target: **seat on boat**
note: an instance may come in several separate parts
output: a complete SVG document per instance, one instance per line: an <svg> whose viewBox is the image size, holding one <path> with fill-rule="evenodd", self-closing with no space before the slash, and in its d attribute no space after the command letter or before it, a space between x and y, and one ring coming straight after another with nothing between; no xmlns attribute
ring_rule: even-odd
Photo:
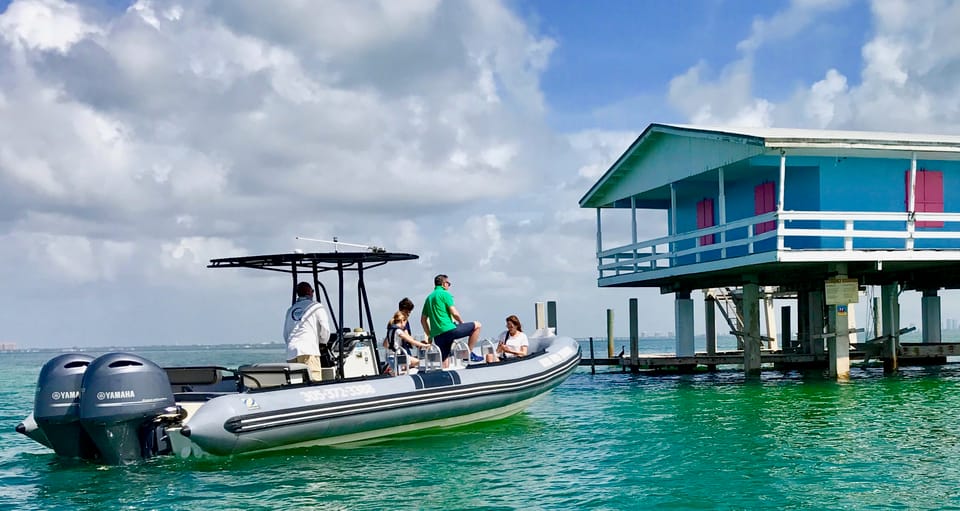
<svg viewBox="0 0 960 511"><path fill-rule="evenodd" d="M237 371L241 379L242 387L248 389L257 389L305 383L311 381L309 374L309 368L305 363L260 363L240 366Z"/></svg>
<svg viewBox="0 0 960 511"><path fill-rule="evenodd" d="M171 385L217 385L221 380L220 367L210 366L207 367L169 367L164 369Z"/></svg>

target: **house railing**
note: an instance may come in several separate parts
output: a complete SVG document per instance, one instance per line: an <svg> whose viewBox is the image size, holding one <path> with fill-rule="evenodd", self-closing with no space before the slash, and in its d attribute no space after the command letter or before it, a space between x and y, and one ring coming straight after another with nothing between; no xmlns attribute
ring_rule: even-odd
<svg viewBox="0 0 960 511"><path fill-rule="evenodd" d="M764 252L792 250L836 251L941 249L960 250L960 213L863 212L823 211L786 211L766 213L729 222L724 224L601 250L597 255L600 278L632 273L639 273ZM942 222L943 227L917 228L917 222ZM775 222L775 229L757 233L758 227L770 221ZM714 243L703 243L703 238L711 236Z"/></svg>

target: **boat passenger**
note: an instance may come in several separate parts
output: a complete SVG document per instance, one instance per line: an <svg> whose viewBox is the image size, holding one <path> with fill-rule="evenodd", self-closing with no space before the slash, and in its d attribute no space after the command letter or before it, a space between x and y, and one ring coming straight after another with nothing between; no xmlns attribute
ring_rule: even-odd
<svg viewBox="0 0 960 511"><path fill-rule="evenodd" d="M409 367L417 367L419 364L419 359L413 355L413 349L407 347L423 348L427 348L429 344L415 339L408 332L409 325L407 313L402 310L398 310L393 316L387 326L387 332L384 344L386 349L395 353L401 350L406 353Z"/></svg>
<svg viewBox="0 0 960 511"><path fill-rule="evenodd" d="M330 331L328 314L326 308L322 304L315 300L313 288L306 282L300 282L296 288L297 299L286 312L283 335L286 342L288 363L302 363L308 366L311 378L315 381L321 381L322 377L320 357L320 345L326 345L330 337Z"/></svg>
<svg viewBox="0 0 960 511"><path fill-rule="evenodd" d="M428 338L440 348L443 361L443 367L448 367L452 343L458 339L469 336L468 345L471 352L471 361L483 361L483 357L474 354L472 350L479 338L481 326L479 321L464 322L459 312L454 305L454 300L452 294L448 290L451 284L447 275L439 274L434 279L435 290L426 298L421 316L421 324Z"/></svg>
<svg viewBox="0 0 960 511"><path fill-rule="evenodd" d="M407 320L405 328L406 333L412 337L412 330L409 321L415 307L411 299L405 297L398 302L398 310L402 312L406 315ZM408 352L412 352L412 348L413 346L405 341L401 342L405 348L407 348Z"/></svg>
<svg viewBox="0 0 960 511"><path fill-rule="evenodd" d="M497 349L500 359L506 359L526 356L528 352L529 342L527 335L523 333L521 323L519 319L516 315L511 315L506 318L506 330L500 334ZM496 361L495 355L488 353L486 362L492 362Z"/></svg>

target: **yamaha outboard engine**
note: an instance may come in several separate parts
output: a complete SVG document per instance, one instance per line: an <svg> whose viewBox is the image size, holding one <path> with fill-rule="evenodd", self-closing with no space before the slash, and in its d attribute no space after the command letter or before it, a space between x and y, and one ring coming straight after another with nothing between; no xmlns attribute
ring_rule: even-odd
<svg viewBox="0 0 960 511"><path fill-rule="evenodd" d="M83 427L90 436L100 452L103 462L110 464L126 464L170 451L169 441L164 434L163 418L177 417L178 412L166 372L154 363L136 355L121 353L111 353L101 356L92 362L86 372L83 381L83 393L80 400L80 420Z"/></svg>
<svg viewBox="0 0 960 511"><path fill-rule="evenodd" d="M57 356L46 363L41 369L36 390L33 419L52 449L60 456L93 459L97 458L99 454L93 441L81 426L79 408L83 377L93 357L83 354L71 353ZM24 434L28 433L25 428Z"/></svg>

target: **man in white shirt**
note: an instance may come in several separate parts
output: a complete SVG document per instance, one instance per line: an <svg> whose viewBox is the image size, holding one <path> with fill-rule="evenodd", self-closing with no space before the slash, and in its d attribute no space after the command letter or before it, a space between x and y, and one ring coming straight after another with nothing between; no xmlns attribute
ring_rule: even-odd
<svg viewBox="0 0 960 511"><path fill-rule="evenodd" d="M284 328L284 337L287 347L287 362L307 364L313 381L320 381L322 377L320 359L320 344L326 345L330 336L329 319L325 307L313 298L315 290L306 282L301 282L296 286L297 299L286 313Z"/></svg>

